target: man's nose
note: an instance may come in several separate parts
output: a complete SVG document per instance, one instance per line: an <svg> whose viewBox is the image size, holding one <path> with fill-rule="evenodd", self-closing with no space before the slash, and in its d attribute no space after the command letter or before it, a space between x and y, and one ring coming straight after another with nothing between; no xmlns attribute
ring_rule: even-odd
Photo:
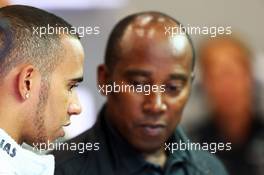
<svg viewBox="0 0 264 175"><path fill-rule="evenodd" d="M145 101L143 107L144 112L145 112L151 115L158 115L163 113L167 110L167 106L165 102L163 100L162 92L152 92L151 94L147 95L146 94Z"/></svg>
<svg viewBox="0 0 264 175"><path fill-rule="evenodd" d="M74 102L76 103L71 103L69 106L68 111L69 115L76 115L80 114L82 110L81 106L79 102Z"/></svg>

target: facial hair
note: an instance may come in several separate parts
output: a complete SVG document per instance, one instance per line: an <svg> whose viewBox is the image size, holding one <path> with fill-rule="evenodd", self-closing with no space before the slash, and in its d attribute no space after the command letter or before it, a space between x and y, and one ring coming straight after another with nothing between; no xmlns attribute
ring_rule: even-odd
<svg viewBox="0 0 264 175"><path fill-rule="evenodd" d="M38 142L36 143L46 143L48 140L47 131L45 125L45 110L47 103L49 91L49 82L46 80L42 80L41 85L40 91L39 100L37 107L34 124L35 124L36 132L36 137L34 140Z"/></svg>

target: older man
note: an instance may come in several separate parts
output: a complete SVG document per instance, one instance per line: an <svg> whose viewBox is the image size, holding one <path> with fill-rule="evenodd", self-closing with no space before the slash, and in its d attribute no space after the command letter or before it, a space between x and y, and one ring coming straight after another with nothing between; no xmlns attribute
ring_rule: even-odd
<svg viewBox="0 0 264 175"><path fill-rule="evenodd" d="M178 127L184 107L190 94L191 84L193 77L194 53L192 44L189 36L184 33L173 33L166 30L181 26L178 22L169 16L156 12L144 12L131 15L120 21L114 28L110 36L107 46L105 60L105 64L100 65L98 69L98 83L100 87L100 92L107 97L107 102L100 112L98 120L94 127L70 142L99 144L99 149L94 149L81 154L74 152L58 154L56 174L61 174L68 175L72 174L87 175L130 175L134 174L139 175L164 174L168 175L179 174L227 174L222 166L213 156L201 151L181 150L172 151L170 145L188 141L182 130Z"/></svg>

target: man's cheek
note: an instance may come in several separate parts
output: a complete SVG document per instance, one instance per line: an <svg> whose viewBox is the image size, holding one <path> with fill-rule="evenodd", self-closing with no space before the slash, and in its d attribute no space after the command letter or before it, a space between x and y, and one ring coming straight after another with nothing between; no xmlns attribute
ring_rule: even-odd
<svg viewBox="0 0 264 175"><path fill-rule="evenodd" d="M185 105L186 104L188 99L188 94L186 93L181 94L180 96L172 98L169 101L169 105L171 106L171 110L172 108L176 113L180 112L184 109Z"/></svg>
<svg viewBox="0 0 264 175"><path fill-rule="evenodd" d="M69 104L70 106L70 101L72 98L73 94L69 92L66 93L59 97L61 98L58 98L62 100L58 101L58 102L61 106L61 110L64 109L68 110Z"/></svg>
<svg viewBox="0 0 264 175"><path fill-rule="evenodd" d="M182 113L177 110L173 111L172 111L168 114L166 119L165 119L168 126L167 131L165 131L169 134L171 134L173 132L180 122L182 118Z"/></svg>
<svg viewBox="0 0 264 175"><path fill-rule="evenodd" d="M133 107L132 108L134 107L136 110L136 107L140 107L141 104L145 101L146 95L145 95L141 93L131 92L127 92L129 93L124 93L124 97L123 98L127 103L128 104L134 105L129 107Z"/></svg>

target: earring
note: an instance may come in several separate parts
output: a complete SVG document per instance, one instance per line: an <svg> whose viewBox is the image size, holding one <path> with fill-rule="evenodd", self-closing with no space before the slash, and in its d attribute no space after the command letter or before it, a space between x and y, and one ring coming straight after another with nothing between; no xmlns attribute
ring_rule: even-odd
<svg viewBox="0 0 264 175"><path fill-rule="evenodd" d="M30 95L29 95L28 91L25 95L25 98L28 99Z"/></svg>

